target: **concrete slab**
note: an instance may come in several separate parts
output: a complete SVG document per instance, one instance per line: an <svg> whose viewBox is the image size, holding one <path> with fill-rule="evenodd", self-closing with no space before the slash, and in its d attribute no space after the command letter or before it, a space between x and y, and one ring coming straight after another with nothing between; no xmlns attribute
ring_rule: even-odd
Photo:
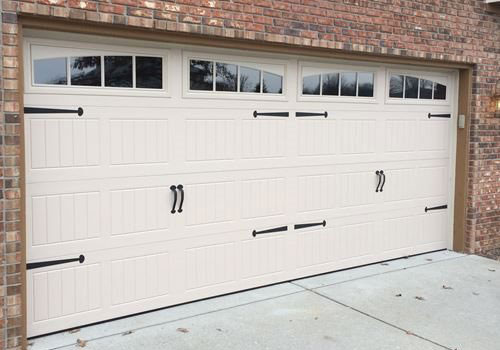
<svg viewBox="0 0 500 350"><path fill-rule="evenodd" d="M437 263L427 264L408 269L367 277L314 290L332 299L381 320L395 325L452 349L467 350L498 350L500 346L500 262L476 256L465 256L460 258L441 261Z"/></svg>
<svg viewBox="0 0 500 350"><path fill-rule="evenodd" d="M433 263L436 262L466 256L463 254L445 250L426 254L394 260L383 263L379 263L357 268L350 269L294 281L293 283L308 289L312 289L344 282L379 274L400 270Z"/></svg>
<svg viewBox="0 0 500 350"><path fill-rule="evenodd" d="M442 349L441 347L353 311L308 291L246 305L139 330L131 334L114 336L90 341L85 344L85 350L127 350L146 349L150 350L201 349L236 349L240 350L279 349L347 349L393 350L398 349L429 350ZM75 346L68 346L64 350L74 350Z"/></svg>
<svg viewBox="0 0 500 350"><path fill-rule="evenodd" d="M233 307L303 291L303 289L292 284L285 283L224 296L187 304L108 322L91 326L83 327L78 332L63 332L30 340L30 350L46 350L57 349L69 345L74 346L78 339L97 339L156 325L171 321Z"/></svg>

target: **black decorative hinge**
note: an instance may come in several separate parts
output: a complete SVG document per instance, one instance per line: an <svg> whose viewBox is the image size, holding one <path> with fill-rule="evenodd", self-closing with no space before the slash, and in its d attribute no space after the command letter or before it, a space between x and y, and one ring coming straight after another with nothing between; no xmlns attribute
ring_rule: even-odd
<svg viewBox="0 0 500 350"><path fill-rule="evenodd" d="M29 107L25 107L24 109L24 113L27 114L62 114L75 113L79 115L77 116L82 116L84 112L83 108L79 107L75 110L69 109L59 109L49 108Z"/></svg>
<svg viewBox="0 0 500 350"><path fill-rule="evenodd" d="M451 118L451 114L434 114L428 113L428 117L429 119L434 117L435 118Z"/></svg>
<svg viewBox="0 0 500 350"><path fill-rule="evenodd" d="M329 117L328 116L328 113L325 111L324 113L320 113L304 112L296 112L296 117L306 117L323 116L325 118Z"/></svg>
<svg viewBox="0 0 500 350"><path fill-rule="evenodd" d="M280 117L289 117L289 112L260 112L254 111L253 114L254 118L256 118L259 116L263 116Z"/></svg>
<svg viewBox="0 0 500 350"><path fill-rule="evenodd" d="M57 260L46 261L40 262L29 263L25 266L27 270L44 267L55 265L68 263L75 262L84 263L85 259L84 255L81 255L77 258L73 258Z"/></svg>
<svg viewBox="0 0 500 350"><path fill-rule="evenodd" d="M270 229L259 231L253 230L252 234L254 238L256 235L263 234L279 232L287 231L288 230L288 226L280 226L282 227L278 227Z"/></svg>
<svg viewBox="0 0 500 350"><path fill-rule="evenodd" d="M425 207L425 212L431 211L434 210L446 209L447 207L447 205L440 205L442 206L430 207L431 208Z"/></svg>
<svg viewBox="0 0 500 350"><path fill-rule="evenodd" d="M325 227L326 225L326 220L321 221L323 222L314 223L296 224L294 225L294 229L300 229L317 226L321 226Z"/></svg>

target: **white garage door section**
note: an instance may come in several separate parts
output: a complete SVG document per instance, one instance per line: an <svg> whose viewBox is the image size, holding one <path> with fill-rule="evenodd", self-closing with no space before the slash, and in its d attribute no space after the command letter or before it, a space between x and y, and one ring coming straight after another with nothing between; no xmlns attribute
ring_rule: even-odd
<svg viewBox="0 0 500 350"><path fill-rule="evenodd" d="M455 130L456 72L358 62L325 61L311 58L177 46L146 48L57 41L32 38L25 42L25 97L28 324L29 337L207 297L368 263L450 247Z"/></svg>

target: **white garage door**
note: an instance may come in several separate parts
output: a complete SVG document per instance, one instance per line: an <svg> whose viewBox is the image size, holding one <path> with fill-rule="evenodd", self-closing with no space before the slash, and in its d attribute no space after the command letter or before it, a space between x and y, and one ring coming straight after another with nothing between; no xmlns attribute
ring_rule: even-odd
<svg viewBox="0 0 500 350"><path fill-rule="evenodd" d="M25 98L28 322L29 337L207 297L367 263L450 247L455 127L456 72L377 64L318 60L308 58L175 46L146 48L69 42L32 38L25 42Z"/></svg>

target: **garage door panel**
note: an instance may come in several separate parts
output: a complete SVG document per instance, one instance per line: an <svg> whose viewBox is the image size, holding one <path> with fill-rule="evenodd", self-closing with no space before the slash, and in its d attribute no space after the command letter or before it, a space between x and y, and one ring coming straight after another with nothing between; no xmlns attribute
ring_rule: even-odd
<svg viewBox="0 0 500 350"><path fill-rule="evenodd" d="M375 145L377 145L376 121L375 118L365 119L351 118L341 120L339 133L337 135L339 138L339 153L344 155L349 154L358 154L375 153L376 151Z"/></svg>
<svg viewBox="0 0 500 350"><path fill-rule="evenodd" d="M33 246L54 244L58 243L96 238L101 234L100 226L102 221L102 216L100 210L100 192L88 192L84 193L72 193L35 196L31 197L31 221L28 227L31 228L31 241Z"/></svg>
<svg viewBox="0 0 500 350"><path fill-rule="evenodd" d="M338 185L338 199L340 208L353 207L358 207L366 205L372 205L376 203L376 194L374 189L377 184L377 179L373 171L364 171L360 172L356 172L340 173L338 176L339 180Z"/></svg>
<svg viewBox="0 0 500 350"><path fill-rule="evenodd" d="M337 204L338 195L340 188L337 188L336 175L329 173L325 174L311 175L303 175L298 177L297 194L297 210L299 213L308 212L312 212L322 210L329 210L337 208Z"/></svg>
<svg viewBox="0 0 500 350"><path fill-rule="evenodd" d="M190 58L177 49L168 51L135 48L132 52L150 50L163 59L162 85L170 90L132 87L117 89L103 85L91 88L66 85L44 86L26 82L25 106L74 109L82 106L84 115L26 113L26 203L27 237L28 335L33 336L253 287L446 247L451 207L449 195L452 130L450 119L428 118L428 113L452 113L451 100L441 101L386 97L390 76L387 65L346 64L310 62L307 69L319 83L318 88L305 92L297 57L265 58L230 55L227 61L257 71L262 79L269 73L280 75L285 90L242 92L236 83L236 91L219 91L214 78L212 90L198 91L190 83ZM354 90L341 81L337 91L330 84L324 92L321 79L337 75L342 78L373 76L373 97L359 96L358 78L352 79ZM75 44L50 41L50 45L36 42L44 54L60 49L67 54ZM195 56L215 66L225 60L225 52L204 57L202 50ZM386 177L383 191L375 192L379 181L376 171L384 170ZM447 91L453 91L451 72L443 73L446 77ZM185 69L172 71L170 62L180 63ZM38 51L25 50L28 61ZM84 256L84 262L60 260L77 258ZM36 267L33 262L56 264ZM427 212L425 207L442 207ZM241 70L235 70L239 82ZM26 64L28 72L35 65Z"/></svg>
<svg viewBox="0 0 500 350"><path fill-rule="evenodd" d="M73 120L46 118L44 119L33 119L29 121L29 131L32 136L29 143L29 148L30 169L52 169L74 167L85 167L96 166L100 163L99 146L100 142L99 123L97 119Z"/></svg>
<svg viewBox="0 0 500 350"><path fill-rule="evenodd" d="M418 136L417 122L414 118L408 117L410 118L388 118L385 122L385 143L384 152L394 153L395 152L411 152L419 149L417 144Z"/></svg>
<svg viewBox="0 0 500 350"><path fill-rule="evenodd" d="M170 126L168 120L155 119L143 120L134 120L126 119L124 120L114 119L109 121L110 135L110 161L111 165L133 165L142 164L169 163L170 159L170 151L169 138Z"/></svg>
<svg viewBox="0 0 500 350"><path fill-rule="evenodd" d="M287 251L289 243L287 242L286 235L280 234L270 234L266 237L250 238L242 241L241 256L241 267L242 265L241 278L243 279L262 278L268 275L283 274L286 268L286 261Z"/></svg>
<svg viewBox="0 0 500 350"><path fill-rule="evenodd" d="M298 144L298 154L300 157L333 156L337 154L337 139L336 134L337 130L337 121L330 119L326 119L316 119L300 120L297 122L298 138L297 136Z"/></svg>
<svg viewBox="0 0 500 350"><path fill-rule="evenodd" d="M432 119L425 120L419 120L419 136L418 149L421 151L443 151L447 156L449 147L449 119L440 120Z"/></svg>

